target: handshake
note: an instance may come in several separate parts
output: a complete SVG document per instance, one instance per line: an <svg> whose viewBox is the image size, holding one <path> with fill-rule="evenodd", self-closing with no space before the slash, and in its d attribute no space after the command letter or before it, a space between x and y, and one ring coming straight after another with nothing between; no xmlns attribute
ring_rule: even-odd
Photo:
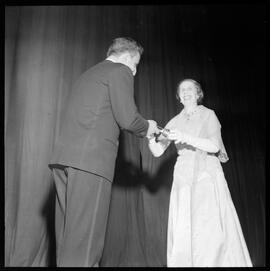
<svg viewBox="0 0 270 271"><path fill-rule="evenodd" d="M147 135L146 135L148 139L151 139L155 137L155 141L158 142L158 139L162 134L163 138L168 138L170 131L169 129L165 129L159 126L158 126L156 122L152 120L148 120L149 124L149 129L148 127Z"/></svg>
<svg viewBox="0 0 270 271"><path fill-rule="evenodd" d="M148 120L149 124L149 126L146 137L150 140L151 139L155 138L156 143L157 142L165 140L166 141L174 141L175 143L176 144L181 142L184 143L189 143L190 141L190 136L185 133L178 131L180 130L174 129L170 130L158 126L156 122L153 120Z"/></svg>

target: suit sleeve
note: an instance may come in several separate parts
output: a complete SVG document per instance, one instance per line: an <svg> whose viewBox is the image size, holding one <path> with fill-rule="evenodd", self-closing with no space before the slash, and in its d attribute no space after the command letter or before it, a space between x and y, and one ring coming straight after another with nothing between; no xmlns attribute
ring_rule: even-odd
<svg viewBox="0 0 270 271"><path fill-rule="evenodd" d="M149 125L147 120L142 117L138 112L134 99L134 79L132 74L128 67L121 66L116 69L110 74L109 86L109 90L112 108L113 113L116 120L121 129L123 129L133 133L138 136L142 137L146 135Z"/></svg>

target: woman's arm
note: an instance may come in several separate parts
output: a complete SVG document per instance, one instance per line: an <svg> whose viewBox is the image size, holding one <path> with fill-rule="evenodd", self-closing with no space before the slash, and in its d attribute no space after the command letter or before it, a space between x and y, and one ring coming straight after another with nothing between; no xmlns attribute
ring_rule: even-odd
<svg viewBox="0 0 270 271"><path fill-rule="evenodd" d="M168 139L168 134L171 128L174 127L175 123L176 118L177 120L178 115L177 115L171 119L166 125L165 128L160 130L161 133L155 138L155 137L148 138L148 144L149 148L153 155L153 156L158 157L162 155L166 150L169 146L171 142L172 141Z"/></svg>
<svg viewBox="0 0 270 271"><path fill-rule="evenodd" d="M158 157L162 155L168 147L170 144L170 140L169 140L161 135L158 137L158 141L157 142L155 137L150 138L148 142L148 145L150 150L153 155L153 156Z"/></svg>
<svg viewBox="0 0 270 271"><path fill-rule="evenodd" d="M191 145L196 148L200 149L207 152L214 153L218 152L220 148L219 146L218 139L214 138L208 138L210 139L197 137L186 133L181 132L178 130L171 130L168 136L168 139L176 141L175 142L175 144L180 143L178 142L185 143Z"/></svg>

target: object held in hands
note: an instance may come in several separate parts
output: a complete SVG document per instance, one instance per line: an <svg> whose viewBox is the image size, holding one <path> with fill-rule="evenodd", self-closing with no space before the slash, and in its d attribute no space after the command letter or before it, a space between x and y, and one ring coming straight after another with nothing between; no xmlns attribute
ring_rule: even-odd
<svg viewBox="0 0 270 271"><path fill-rule="evenodd" d="M156 127L161 131L159 133L155 133L154 135L156 143L157 141L158 143L160 135L162 135L166 138L168 137L168 133L171 131L168 129L166 129L159 126Z"/></svg>

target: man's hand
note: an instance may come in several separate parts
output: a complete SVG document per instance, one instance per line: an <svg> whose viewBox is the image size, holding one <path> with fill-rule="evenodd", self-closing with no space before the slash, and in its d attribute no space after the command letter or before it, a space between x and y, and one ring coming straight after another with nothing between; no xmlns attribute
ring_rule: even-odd
<svg viewBox="0 0 270 271"><path fill-rule="evenodd" d="M153 136L156 132L157 134L160 133L160 130L158 129L156 121L152 120L148 120L149 125L148 130L146 136L148 138L154 137Z"/></svg>

